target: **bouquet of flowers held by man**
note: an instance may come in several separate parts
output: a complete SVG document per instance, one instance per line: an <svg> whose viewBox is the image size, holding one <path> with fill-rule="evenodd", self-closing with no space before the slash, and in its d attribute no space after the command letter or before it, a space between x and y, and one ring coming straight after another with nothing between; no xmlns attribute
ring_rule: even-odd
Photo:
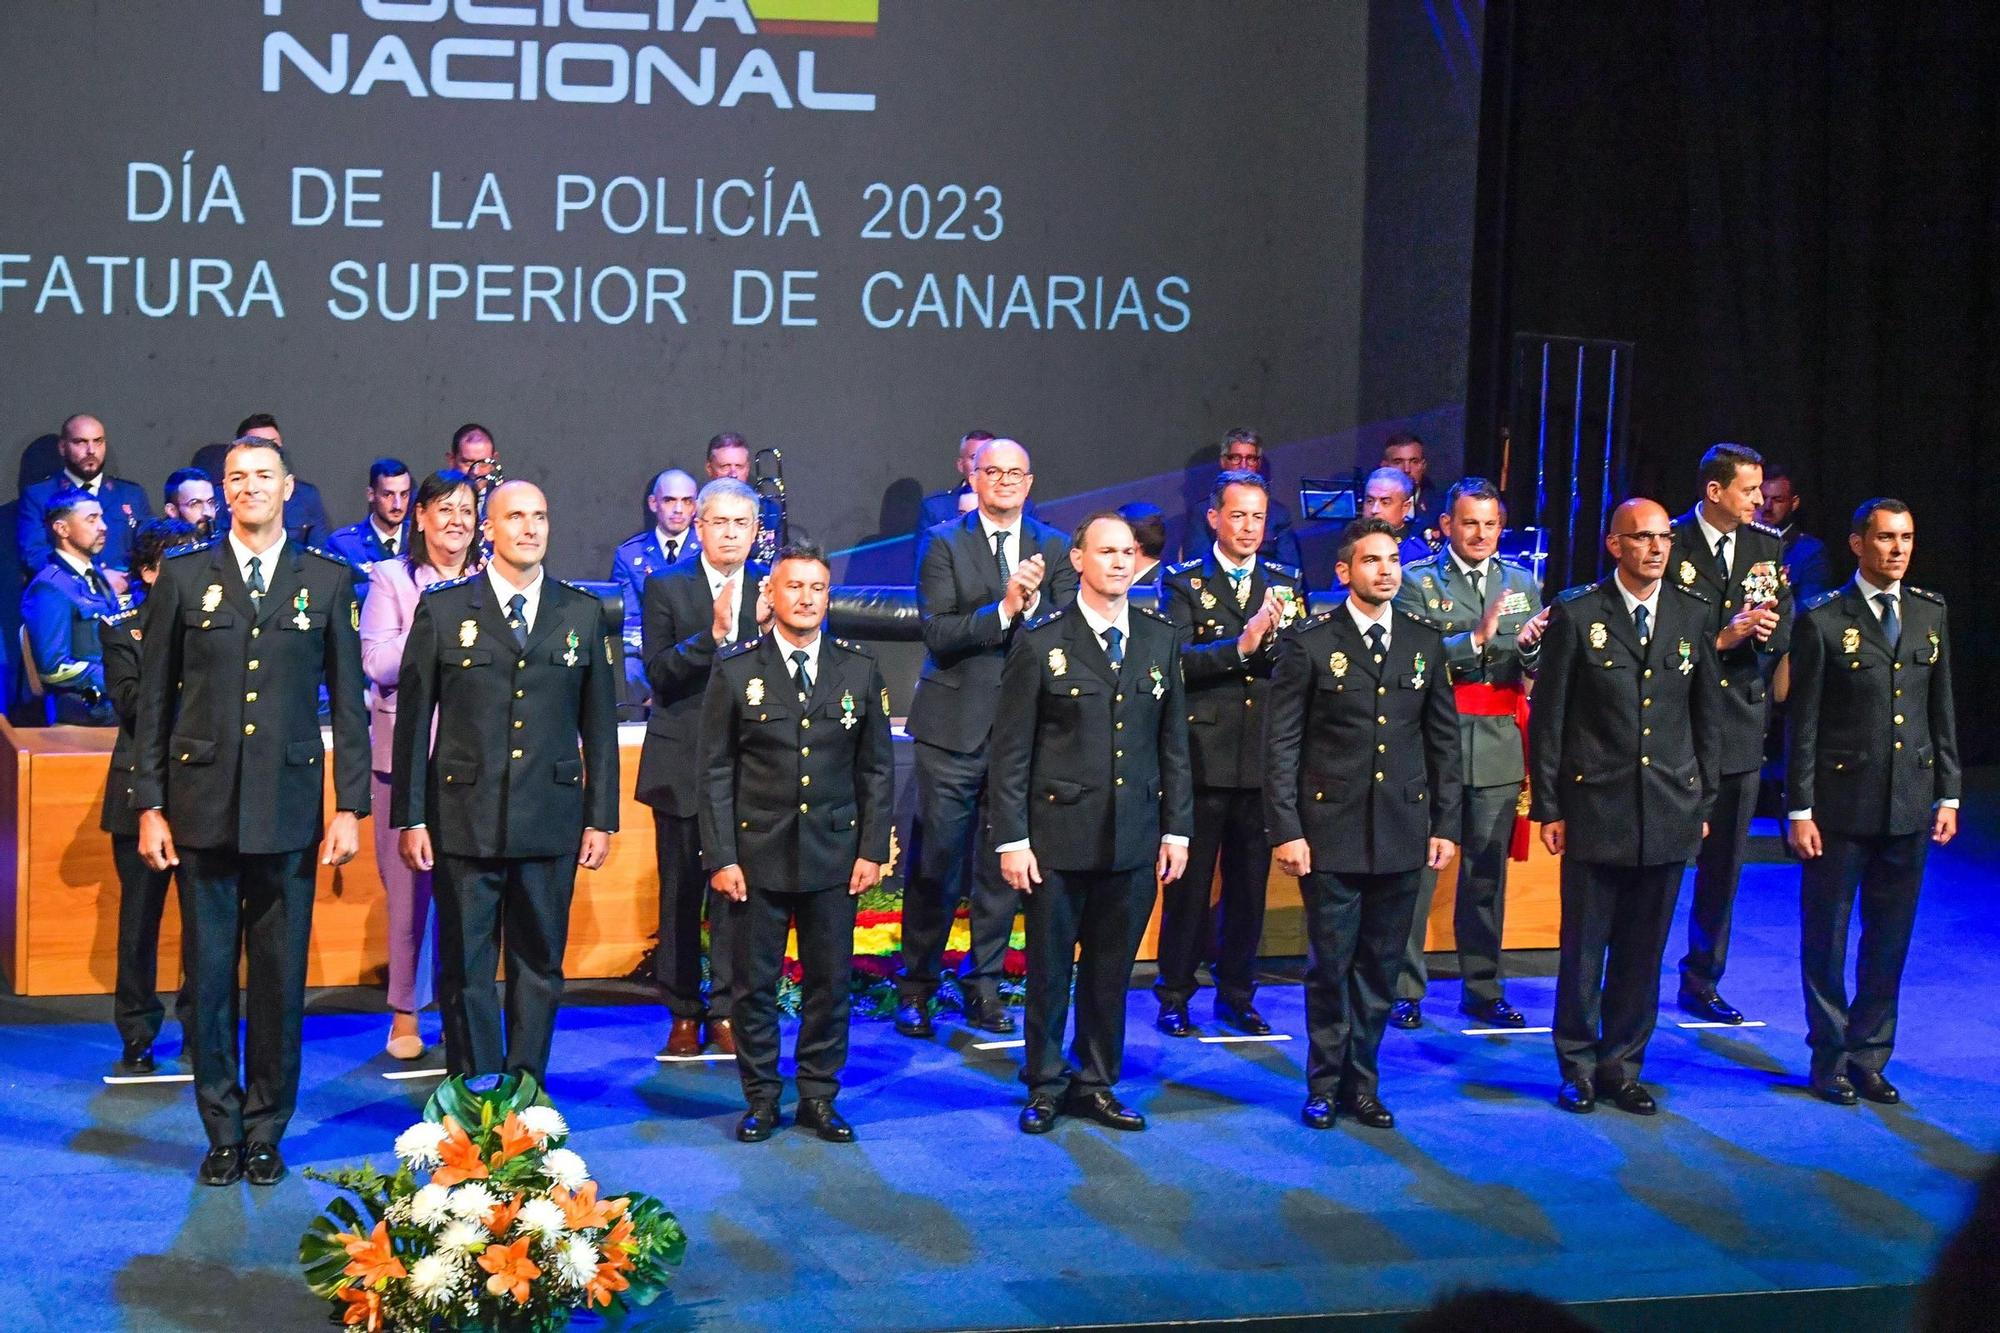
<svg viewBox="0 0 2000 1333"><path fill-rule="evenodd" d="M332 1303L344 1325L370 1331L482 1329L532 1333L563 1329L579 1308L619 1314L660 1296L685 1249L685 1237L673 1214L650 1195L606 1192L567 1143L569 1128L530 1074L505 1075L492 1090L474 1090L461 1077L448 1078L428 1102L423 1119L396 1138L397 1170L388 1176L369 1164L327 1172L308 1169L305 1175L334 1184L349 1194L335 1198L300 1237L300 1258L309 1288Z"/></svg>

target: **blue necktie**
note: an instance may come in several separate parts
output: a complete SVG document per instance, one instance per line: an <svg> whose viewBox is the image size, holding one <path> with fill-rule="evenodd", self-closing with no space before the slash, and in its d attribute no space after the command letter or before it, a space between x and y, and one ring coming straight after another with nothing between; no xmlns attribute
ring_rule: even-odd
<svg viewBox="0 0 2000 1333"><path fill-rule="evenodd" d="M1250 571L1248 567L1230 570L1228 575L1231 579L1236 602L1240 608L1247 605L1248 593L1248 578Z"/></svg>
<svg viewBox="0 0 2000 1333"><path fill-rule="evenodd" d="M1121 668L1124 658L1122 646L1123 633L1114 626L1106 629L1103 634L1104 644L1107 657L1114 669Z"/></svg>
<svg viewBox="0 0 2000 1333"><path fill-rule="evenodd" d="M1635 607L1633 615L1638 636L1641 644L1645 645L1649 639L1649 615L1647 609L1643 604Z"/></svg>
<svg viewBox="0 0 2000 1333"><path fill-rule="evenodd" d="M1899 645L1901 627L1897 606L1897 599L1893 594L1881 593L1876 595L1876 600L1881 610L1880 625L1893 649Z"/></svg>
<svg viewBox="0 0 2000 1333"><path fill-rule="evenodd" d="M527 641L528 628L525 618L525 594L517 593L510 598L507 621L513 633L517 646L524 649Z"/></svg>

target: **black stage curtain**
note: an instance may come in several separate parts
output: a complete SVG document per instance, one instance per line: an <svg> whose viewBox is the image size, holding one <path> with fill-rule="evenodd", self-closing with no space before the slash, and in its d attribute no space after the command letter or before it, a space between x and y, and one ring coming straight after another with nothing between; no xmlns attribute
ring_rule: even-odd
<svg viewBox="0 0 2000 1333"><path fill-rule="evenodd" d="M1802 521L1828 543L1838 578L1851 573L1846 518L1863 497L1891 493L1914 507L1919 537L1912 582L1940 590L1951 600L1963 747L1970 762L2000 755L2000 710L1980 707L2000 673L2000 617L1986 591L2000 562L1994 470L2000 443L2000 7L1971 0L1960 3L1496 0L1488 10L1467 460L1491 457L1507 408L1506 339L1513 330L1633 339L1638 345L1631 437L1633 485L1680 513L1692 502L1698 454L1714 440L1737 440L1791 466L1807 502Z"/></svg>

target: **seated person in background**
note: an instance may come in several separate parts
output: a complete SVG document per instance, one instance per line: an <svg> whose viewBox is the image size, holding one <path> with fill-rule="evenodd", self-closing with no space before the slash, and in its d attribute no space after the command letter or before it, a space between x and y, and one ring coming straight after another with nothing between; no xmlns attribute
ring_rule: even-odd
<svg viewBox="0 0 2000 1333"><path fill-rule="evenodd" d="M995 437L991 432L975 428L960 436L955 463L959 481L948 489L925 496L921 504L917 535L941 523L954 522L978 504L969 481L977 452L981 445ZM1023 511L1030 517L1035 516L1035 504L1031 499Z"/></svg>
<svg viewBox="0 0 2000 1333"><path fill-rule="evenodd" d="M368 516L360 521L331 533L326 548L353 566L357 599L365 600L369 587L370 567L379 561L395 557L407 547L409 532L407 518L413 482L408 466L398 459L383 457L371 464L367 490Z"/></svg>
<svg viewBox="0 0 2000 1333"><path fill-rule="evenodd" d="M57 448L64 465L60 472L22 490L17 515L17 545L24 577L32 579L48 561L51 550L45 513L50 499L63 489L80 488L99 504L105 523L105 544L99 561L115 591L126 592L127 547L134 530L152 514L142 486L110 476L105 470L108 450L105 427L98 418L80 412L65 419L58 430Z"/></svg>
<svg viewBox="0 0 2000 1333"><path fill-rule="evenodd" d="M447 453L445 469L464 473L471 482L483 505L483 496L504 476L495 438L489 429L476 422L469 422L454 430Z"/></svg>
<svg viewBox="0 0 2000 1333"><path fill-rule="evenodd" d="M43 509L52 554L22 594L21 608L33 673L39 677L49 719L57 723L102 726L115 725L117 718L105 693L99 621L122 610L123 602L110 585L97 558L106 545L106 526L99 502L82 488L71 487L53 494Z"/></svg>
<svg viewBox="0 0 2000 1333"><path fill-rule="evenodd" d="M1442 545L1439 518L1445 513L1444 498L1447 486L1429 482L1426 446L1420 437L1409 431L1397 431L1385 440L1379 467L1394 467L1410 478L1412 485L1411 511L1407 522L1413 531L1436 549Z"/></svg>
<svg viewBox="0 0 2000 1333"><path fill-rule="evenodd" d="M1410 520L1414 497L1414 487L1407 473L1396 467L1383 466L1370 473L1365 482L1360 517L1380 519L1390 525L1398 539L1400 561L1406 566L1431 557L1436 552Z"/></svg>
<svg viewBox="0 0 2000 1333"><path fill-rule="evenodd" d="M1798 521L1802 500L1787 468L1777 464L1766 464L1763 476L1763 502L1758 516L1762 522L1778 531L1782 541L1783 568L1795 602L1800 605L1834 586L1824 542L1803 530Z"/></svg>
<svg viewBox="0 0 2000 1333"><path fill-rule="evenodd" d="M175 470L168 478L163 489L163 517L187 524L191 530L189 540L204 541L214 534L219 507L215 485L204 471L195 466Z"/></svg>
<svg viewBox="0 0 2000 1333"><path fill-rule="evenodd" d="M645 582L650 576L697 552L700 546L698 533L693 525L697 487L690 473L671 467L654 475L646 502L654 523L621 544L615 551L610 578L622 588L624 610L622 639L626 655L627 697L643 701L651 692L646 680L642 641L642 617Z"/></svg>
<svg viewBox="0 0 2000 1333"><path fill-rule="evenodd" d="M1165 548L1166 537L1164 512L1159 506L1145 502L1131 502L1119 507L1118 512L1132 530L1139 552L1139 566L1130 586L1137 589L1154 589L1160 581L1160 564Z"/></svg>
<svg viewBox="0 0 2000 1333"><path fill-rule="evenodd" d="M307 546L322 547L332 527L318 488L295 472L290 475L295 484L291 496L284 502L283 525L289 538ZM282 433L274 417L268 413L254 413L238 423L235 440L253 438L265 440L284 449ZM202 470L216 487L220 488L227 454L236 444L232 442L206 445L193 456L192 465ZM226 507L216 517L217 532L227 530L230 525L230 516ZM288 467L298 461L287 453Z"/></svg>
<svg viewBox="0 0 2000 1333"><path fill-rule="evenodd" d="M1265 536L1258 554L1263 560L1302 570L1305 565L1298 536L1292 530L1292 514L1274 492L1269 492ZM1246 428L1233 428L1226 433L1219 449L1220 472L1241 471L1255 472L1269 482L1269 471L1259 432ZM1179 556L1181 560L1206 558L1216 541L1216 535L1208 520L1205 503L1203 509L1191 515L1182 539Z"/></svg>

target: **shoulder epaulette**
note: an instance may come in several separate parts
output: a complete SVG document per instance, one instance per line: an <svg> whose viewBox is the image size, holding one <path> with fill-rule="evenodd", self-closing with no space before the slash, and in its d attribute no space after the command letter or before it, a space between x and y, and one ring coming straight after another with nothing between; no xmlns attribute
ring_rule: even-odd
<svg viewBox="0 0 2000 1333"><path fill-rule="evenodd" d="M1437 565L1444 557L1444 551L1432 551L1428 554L1408 563L1404 568L1414 568L1421 565ZM1411 540L1406 537L1405 541Z"/></svg>
<svg viewBox="0 0 2000 1333"><path fill-rule="evenodd" d="M1132 603L1128 603L1129 610L1164 624L1173 624L1169 617L1154 609Z"/></svg>
<svg viewBox="0 0 2000 1333"><path fill-rule="evenodd" d="M1302 574L1298 568L1272 561L1263 561L1265 567L1269 570L1293 580L1302 580Z"/></svg>
<svg viewBox="0 0 2000 1333"><path fill-rule="evenodd" d="M842 638L829 636L829 641L836 646L856 655L872 659L874 655L870 649L858 642Z"/></svg>
<svg viewBox="0 0 2000 1333"><path fill-rule="evenodd" d="M1532 573L1532 567L1527 557L1517 554L1496 553L1493 558L1501 564L1526 573Z"/></svg>
<svg viewBox="0 0 2000 1333"><path fill-rule="evenodd" d="M1783 538L1782 533L1777 529L1760 521L1754 520L1748 520L1744 525L1782 542Z"/></svg>
<svg viewBox="0 0 2000 1333"><path fill-rule="evenodd" d="M1203 558L1198 557L1166 566L1164 571L1167 576L1174 576L1197 571L1201 568L1204 562Z"/></svg>
<svg viewBox="0 0 2000 1333"><path fill-rule="evenodd" d="M553 581L565 588L582 596L595 600L598 595L591 590L584 588L573 582L562 579L554 579Z"/></svg>
<svg viewBox="0 0 2000 1333"><path fill-rule="evenodd" d="M716 661L720 662L729 660L755 649L762 645L765 640L765 636L759 635L747 640L741 640L736 643L725 648L717 654Z"/></svg>
<svg viewBox="0 0 2000 1333"><path fill-rule="evenodd" d="M142 608L136 606L111 615L98 617L107 626L114 626L119 625L137 616Z"/></svg>
<svg viewBox="0 0 2000 1333"><path fill-rule="evenodd" d="M1912 595L1916 596L1940 605L1945 605L1945 599L1942 594L1931 590L1917 587L1913 585L1905 584L1905 590Z"/></svg>
<svg viewBox="0 0 2000 1333"><path fill-rule="evenodd" d="M1842 589L1831 589L1819 593L1808 599L1796 609L1801 613L1815 610L1833 601L1840 596Z"/></svg>
<svg viewBox="0 0 2000 1333"><path fill-rule="evenodd" d="M205 541L192 542L168 549L163 554L162 559L171 559L209 550L223 538L213 537Z"/></svg>
<svg viewBox="0 0 2000 1333"><path fill-rule="evenodd" d="M1690 586L1675 583L1670 585L1683 594L1706 605L1713 605L1713 599L1703 591Z"/></svg>
<svg viewBox="0 0 2000 1333"><path fill-rule="evenodd" d="M1567 589L1557 595L1555 599L1556 603L1567 603L1577 599L1595 590L1598 585L1592 584L1586 584Z"/></svg>
<svg viewBox="0 0 2000 1333"><path fill-rule="evenodd" d="M1324 625L1330 622L1335 614L1335 610L1325 611L1312 616L1298 623L1295 630L1305 630Z"/></svg>
<svg viewBox="0 0 2000 1333"><path fill-rule="evenodd" d="M426 596L461 586L480 576L472 574L448 580L441 580L430 584L422 589L422 595Z"/></svg>
<svg viewBox="0 0 2000 1333"><path fill-rule="evenodd" d="M1063 608L1055 608L1023 624L1024 631L1033 632L1061 621L1064 614Z"/></svg>
<svg viewBox="0 0 2000 1333"><path fill-rule="evenodd" d="M350 562L343 557L319 547L308 544L301 543L301 549L326 561L345 567L351 567Z"/></svg>

